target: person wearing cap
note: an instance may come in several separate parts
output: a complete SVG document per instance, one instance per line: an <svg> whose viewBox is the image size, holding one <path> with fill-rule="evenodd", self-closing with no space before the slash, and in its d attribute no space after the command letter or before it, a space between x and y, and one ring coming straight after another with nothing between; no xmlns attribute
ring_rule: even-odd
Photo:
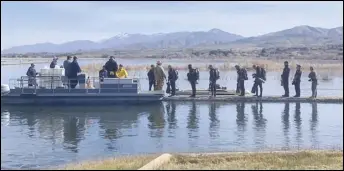
<svg viewBox="0 0 344 171"><path fill-rule="evenodd" d="M155 88L155 83L154 70L155 66L153 65L151 65L151 67L148 73L147 73L149 84L149 90L150 92L153 85Z"/></svg>
<svg viewBox="0 0 344 171"><path fill-rule="evenodd" d="M124 68L122 64L120 64L119 67L118 71L116 73L117 78L127 78L128 77L128 73L127 72Z"/></svg>
<svg viewBox="0 0 344 171"><path fill-rule="evenodd" d="M35 69L35 65L33 62L30 67L28 69L26 74L28 77L28 84L29 88L31 86L37 86L36 77L38 74Z"/></svg>
<svg viewBox="0 0 344 171"><path fill-rule="evenodd" d="M54 57L50 65L50 68L56 68L54 67L58 64L57 63L58 58L56 57Z"/></svg>
<svg viewBox="0 0 344 171"><path fill-rule="evenodd" d="M77 61L77 57L75 55L73 58L73 62L71 63L69 67L70 67L69 70L69 74L68 78L70 82L70 87L74 89L78 83L77 74L81 72L81 69Z"/></svg>
<svg viewBox="0 0 344 171"><path fill-rule="evenodd" d="M296 95L293 97L300 97L300 85L302 72L301 70L301 66L299 65L297 65L296 70L292 83L293 86L294 84L295 90Z"/></svg>
<svg viewBox="0 0 344 171"><path fill-rule="evenodd" d="M116 77L116 73L118 70L118 66L116 61L115 61L113 56L110 56L109 60L105 63L105 67L107 68L105 68L108 72L108 77L111 78L116 78L117 76Z"/></svg>
<svg viewBox="0 0 344 171"><path fill-rule="evenodd" d="M157 61L157 64L154 70L154 75L156 83L155 91L156 90L162 90L164 84L164 80L166 80L166 75L162 66L162 63L159 61Z"/></svg>
<svg viewBox="0 0 344 171"><path fill-rule="evenodd" d="M308 76L309 78L309 80L307 80L312 82L311 86L312 94L311 98L316 98L317 96L317 86L318 84L316 72L315 72L313 67L311 65L310 70L310 72Z"/></svg>
<svg viewBox="0 0 344 171"><path fill-rule="evenodd" d="M281 82L285 92L283 96L282 94L282 97L289 97L289 79L290 69L288 65L288 61L285 61L284 63L284 67L281 77Z"/></svg>

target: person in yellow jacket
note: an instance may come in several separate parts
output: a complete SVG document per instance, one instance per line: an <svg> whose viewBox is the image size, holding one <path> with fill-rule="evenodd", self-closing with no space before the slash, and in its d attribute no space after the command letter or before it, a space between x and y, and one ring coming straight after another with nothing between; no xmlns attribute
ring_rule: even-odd
<svg viewBox="0 0 344 171"><path fill-rule="evenodd" d="M128 74L126 70L124 69L122 64L120 64L119 67L118 71L116 73L117 77L120 78L127 78L128 76Z"/></svg>

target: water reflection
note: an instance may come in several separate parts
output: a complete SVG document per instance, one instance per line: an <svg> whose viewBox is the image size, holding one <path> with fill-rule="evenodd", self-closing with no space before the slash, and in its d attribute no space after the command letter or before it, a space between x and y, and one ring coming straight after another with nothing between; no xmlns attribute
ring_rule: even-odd
<svg viewBox="0 0 344 171"><path fill-rule="evenodd" d="M245 146L246 140L245 136L246 130L247 114L245 112L245 103L243 102L239 103L237 103L236 106L237 116L236 114L237 133L236 131L237 137L237 141L238 145L243 146Z"/></svg>
<svg viewBox="0 0 344 171"><path fill-rule="evenodd" d="M312 111L311 115L310 124L311 137L312 145L313 147L317 147L319 143L318 140L317 130L318 122L318 110L317 103L312 103Z"/></svg>
<svg viewBox="0 0 344 171"><path fill-rule="evenodd" d="M253 116L254 120L254 142L257 148L263 148L265 144L266 125L267 120L264 118L263 113L263 105L260 101L260 103L257 102L256 104L251 106Z"/></svg>
<svg viewBox="0 0 344 171"><path fill-rule="evenodd" d="M109 156L113 155L162 152L175 152L227 150L254 150L272 146L286 148L290 148L294 146L305 147L327 145L342 145L342 121L337 118L342 117L342 105L333 105L329 108L336 112L327 112L326 104L311 103L313 104L287 103L280 104L272 103L227 103L215 102L211 103L185 102L168 102L155 105L136 106L80 107L53 108L45 107L38 108L30 107L19 107L2 109L1 118L2 148L3 154L2 165L10 168L24 163L28 164L36 162L40 165L48 165L55 162L86 159L88 156L97 157ZM291 120L290 106L294 107L293 115ZM276 111L283 112L281 117L276 116ZM32 153L41 155L32 159ZM318 118L322 112L323 119Z"/></svg>
<svg viewBox="0 0 344 171"><path fill-rule="evenodd" d="M295 136L297 147L299 148L301 146L302 142L302 127L301 110L301 105L300 103L296 103L295 106L295 111L294 120L296 131L296 138Z"/></svg>
<svg viewBox="0 0 344 171"><path fill-rule="evenodd" d="M196 110L197 109L196 104L197 103L193 102L192 103L190 106L189 114L187 120L187 126L189 133L188 132L189 138L196 138L198 137L199 119L197 115L198 114Z"/></svg>
<svg viewBox="0 0 344 171"><path fill-rule="evenodd" d="M148 122L149 120L148 128L150 128L150 137L154 137L159 138L163 137L165 125L165 111L163 106L159 106L157 109L150 111L149 115L148 116Z"/></svg>
<svg viewBox="0 0 344 171"><path fill-rule="evenodd" d="M166 109L167 115L168 127L169 137L175 137L174 130L175 129L179 126L177 126L176 111L176 102L172 101L166 104Z"/></svg>
<svg viewBox="0 0 344 171"><path fill-rule="evenodd" d="M83 138L84 138L84 134L86 129L85 126L85 122L86 122L85 118L79 118L72 116L66 116L62 119L64 120L63 132L63 136L64 148L76 153L78 152L78 145Z"/></svg>
<svg viewBox="0 0 344 171"><path fill-rule="evenodd" d="M290 107L290 103L284 103L284 109L282 113L282 124L283 128L284 142L284 147L288 149L290 148L290 139L289 134L290 128L289 117Z"/></svg>
<svg viewBox="0 0 344 171"><path fill-rule="evenodd" d="M35 133L35 126L37 122L34 115L31 115L27 117L27 123L29 127L28 137L29 136L31 138L33 138Z"/></svg>
<svg viewBox="0 0 344 171"><path fill-rule="evenodd" d="M212 139L213 138L219 137L219 130L218 130L220 126L220 119L219 121L216 111L217 113L217 108L219 108L219 104L218 106L216 102L211 102L209 106L209 118L210 122L209 127L209 135Z"/></svg>

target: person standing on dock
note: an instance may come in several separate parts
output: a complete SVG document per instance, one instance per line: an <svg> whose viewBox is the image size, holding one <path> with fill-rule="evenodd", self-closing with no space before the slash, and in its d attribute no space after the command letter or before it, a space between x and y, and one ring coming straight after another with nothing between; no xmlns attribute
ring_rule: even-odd
<svg viewBox="0 0 344 171"><path fill-rule="evenodd" d="M155 88L155 83L154 70L155 66L153 65L151 65L151 67L148 73L147 74L149 82L149 90L150 92L153 85Z"/></svg>
<svg viewBox="0 0 344 171"><path fill-rule="evenodd" d="M317 96L317 86L318 84L316 72L315 72L313 67L310 67L310 72L308 76L309 77L309 81L311 81L312 82L311 87L312 91L312 95L311 98L316 98Z"/></svg>
<svg viewBox="0 0 344 171"><path fill-rule="evenodd" d="M209 65L209 76L210 86L211 96L216 97L216 81L220 78L220 74L218 70L216 69L211 65Z"/></svg>
<svg viewBox="0 0 344 171"><path fill-rule="evenodd" d="M198 73L196 69L192 68L192 66L190 63L188 66L189 72L187 74L188 81L190 82L192 90L192 95L189 97L196 97L196 85L198 78L199 80L198 75Z"/></svg>
<svg viewBox="0 0 344 171"><path fill-rule="evenodd" d="M155 90L162 90L164 84L164 80L166 80L166 75L162 66L162 63L159 61L157 61L157 65L154 70L154 75L156 83L156 87Z"/></svg>
<svg viewBox="0 0 344 171"><path fill-rule="evenodd" d="M289 79L290 69L288 65L288 61L285 61L284 63L284 67L283 72L281 76L281 82L285 92L283 96L282 94L282 97L289 97Z"/></svg>
<svg viewBox="0 0 344 171"><path fill-rule="evenodd" d="M237 76L237 80L236 89L236 94L239 95L240 93L239 81L239 77ZM237 69L237 74L238 76L239 75L239 71L241 71Z"/></svg>
<svg viewBox="0 0 344 171"><path fill-rule="evenodd" d="M240 68L239 64L238 66L237 64L235 67L237 71L238 75L238 82L240 93L239 97L240 96L245 96L245 83L244 85L245 80L248 80L247 73L246 69L244 68Z"/></svg>
<svg viewBox="0 0 344 171"><path fill-rule="evenodd" d="M37 86L36 77L38 74L35 69L35 65L36 64L32 63L28 70L26 74L28 77L28 85L29 87L33 86Z"/></svg>
<svg viewBox="0 0 344 171"><path fill-rule="evenodd" d="M174 68L173 69L171 65L168 65L168 81L170 85L171 89L171 93L170 93L171 95L169 97L175 96L176 88L176 81L178 78L178 73Z"/></svg>
<svg viewBox="0 0 344 171"><path fill-rule="evenodd" d="M118 66L116 61L115 61L113 56L110 56L109 60L105 63L106 70L108 71L108 77L110 78L114 78L118 77L116 75L117 69L118 71Z"/></svg>
<svg viewBox="0 0 344 171"><path fill-rule="evenodd" d="M301 65L297 65L296 70L292 83L293 86L294 84L296 95L293 97L300 97L300 85L302 72L301 69Z"/></svg>
<svg viewBox="0 0 344 171"><path fill-rule="evenodd" d="M266 81L266 72L264 68L256 65L253 65L253 69L257 72L254 74L253 73L254 83L254 84L251 91L251 92L256 94L254 95L258 97L262 97L263 88L262 84ZM258 86L260 90L260 95L258 96Z"/></svg>
<svg viewBox="0 0 344 171"><path fill-rule="evenodd" d="M74 89L78 83L77 74L81 72L80 66L79 65L77 61L77 57L75 56L73 57L73 61L70 65L69 72L68 80L69 78L71 88Z"/></svg>

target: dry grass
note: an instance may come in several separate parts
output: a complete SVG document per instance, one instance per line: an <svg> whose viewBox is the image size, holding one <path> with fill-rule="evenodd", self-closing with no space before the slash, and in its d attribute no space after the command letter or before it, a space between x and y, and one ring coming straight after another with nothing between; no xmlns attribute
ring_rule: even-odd
<svg viewBox="0 0 344 171"><path fill-rule="evenodd" d="M281 71L283 68L283 60L268 60L260 59L262 60L250 59L252 60L229 61L225 62L222 64L215 66L222 71L226 71L235 70L233 64L235 63L250 70L252 69L252 65L256 65L263 66L266 70L271 71ZM289 60L289 64L291 68L296 68L296 64L300 64L305 71L309 71L309 67L312 66L318 71L325 71L329 72L333 71L338 72L343 72L343 62L331 62L333 63L328 62L326 63L322 61L303 61ZM97 72L101 69L104 64L102 63L97 63L95 64L91 64L82 66L82 71L93 72ZM150 67L150 65L136 65L132 66L125 66L126 70L130 71L131 70L148 70ZM204 64L198 65L193 65L201 70L207 70L208 66L211 64L210 61L205 61ZM178 65L173 67L179 70L187 70L187 64L193 61L185 61L185 65ZM163 67L167 69L168 62L164 62Z"/></svg>
<svg viewBox="0 0 344 171"><path fill-rule="evenodd" d="M70 164L59 170L132 170L136 170L143 166L149 162L159 156L157 155L148 155L146 156L142 156L124 157L114 158L96 161L90 161L74 164Z"/></svg>
<svg viewBox="0 0 344 171"><path fill-rule="evenodd" d="M343 151L336 152L304 151L303 152L291 153L251 153L235 154L205 155L191 156L183 155L179 155L173 156L170 162L162 166L159 170L197 170L230 170L249 170L275 169L292 170L308 169L327 170L343 170Z"/></svg>

